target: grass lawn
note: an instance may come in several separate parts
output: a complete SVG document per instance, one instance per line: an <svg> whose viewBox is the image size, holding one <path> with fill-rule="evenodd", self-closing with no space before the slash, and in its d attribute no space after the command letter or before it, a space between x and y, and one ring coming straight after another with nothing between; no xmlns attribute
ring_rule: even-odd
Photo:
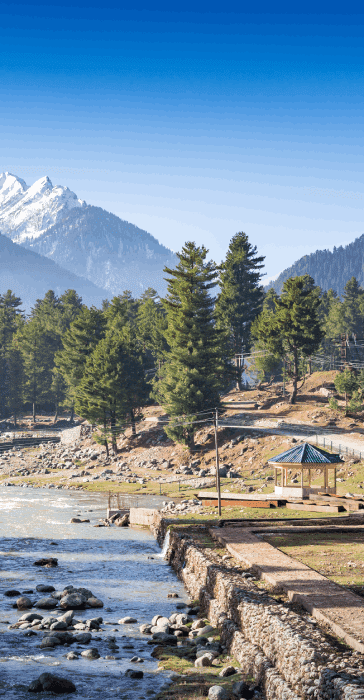
<svg viewBox="0 0 364 700"><path fill-rule="evenodd" d="M345 532L321 533L316 531L311 533L280 533L264 536L265 540L289 556L307 565L319 573L360 595L364 596L364 531L355 532Z"/></svg>

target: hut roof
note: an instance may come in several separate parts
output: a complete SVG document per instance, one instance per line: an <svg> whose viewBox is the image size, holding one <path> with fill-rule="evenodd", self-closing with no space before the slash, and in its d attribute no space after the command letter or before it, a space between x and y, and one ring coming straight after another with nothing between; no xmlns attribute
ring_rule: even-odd
<svg viewBox="0 0 364 700"><path fill-rule="evenodd" d="M314 446L308 443L302 443L268 460L269 463L289 463L306 464L315 463L330 464L338 463L342 461L339 454L332 454L316 446Z"/></svg>

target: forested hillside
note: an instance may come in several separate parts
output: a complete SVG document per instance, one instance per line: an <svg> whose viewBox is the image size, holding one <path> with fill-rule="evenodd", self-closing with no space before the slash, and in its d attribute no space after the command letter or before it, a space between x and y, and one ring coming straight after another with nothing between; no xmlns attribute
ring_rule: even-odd
<svg viewBox="0 0 364 700"><path fill-rule="evenodd" d="M271 282L266 288L272 288L280 295L284 281L293 276L300 276L307 273L314 279L316 284L324 291L332 289L340 295L343 294L344 288L349 279L355 277L361 286L364 286L364 234L346 246L334 247L332 252L329 250L318 250L314 253L304 256L296 262L290 267L281 272L277 279Z"/></svg>

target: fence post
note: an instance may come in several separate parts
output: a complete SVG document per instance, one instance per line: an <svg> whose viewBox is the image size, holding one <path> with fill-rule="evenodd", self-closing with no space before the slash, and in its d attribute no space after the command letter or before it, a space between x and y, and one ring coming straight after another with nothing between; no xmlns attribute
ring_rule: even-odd
<svg viewBox="0 0 364 700"><path fill-rule="evenodd" d="M325 438L324 436L323 445L325 448Z"/></svg>

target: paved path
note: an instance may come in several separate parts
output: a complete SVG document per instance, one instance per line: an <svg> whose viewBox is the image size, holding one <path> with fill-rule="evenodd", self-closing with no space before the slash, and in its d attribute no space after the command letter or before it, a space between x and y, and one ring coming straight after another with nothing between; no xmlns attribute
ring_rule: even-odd
<svg viewBox="0 0 364 700"><path fill-rule="evenodd" d="M345 452L346 448L357 452L361 452L364 458L364 435L350 434L342 433L316 426L311 427L306 424L297 422L293 423L289 423L284 421L264 419L246 414L244 415L234 416L225 418L220 421L220 426L229 427L242 428L265 434L268 432L277 435L293 437L299 440L314 442L316 441L316 435L320 436L318 443L321 447L325 438L325 445L329 450L331 442L336 447L341 446L341 451Z"/></svg>
<svg viewBox="0 0 364 700"><path fill-rule="evenodd" d="M222 544L238 560L242 561L246 566L254 567L260 577L275 586L281 587L286 593L290 600L298 602L306 608L313 616L329 625L335 634L356 650L364 653L364 599L345 589L298 561L281 552L268 543L257 537L250 528L225 527L220 529L210 528L210 534Z"/></svg>

